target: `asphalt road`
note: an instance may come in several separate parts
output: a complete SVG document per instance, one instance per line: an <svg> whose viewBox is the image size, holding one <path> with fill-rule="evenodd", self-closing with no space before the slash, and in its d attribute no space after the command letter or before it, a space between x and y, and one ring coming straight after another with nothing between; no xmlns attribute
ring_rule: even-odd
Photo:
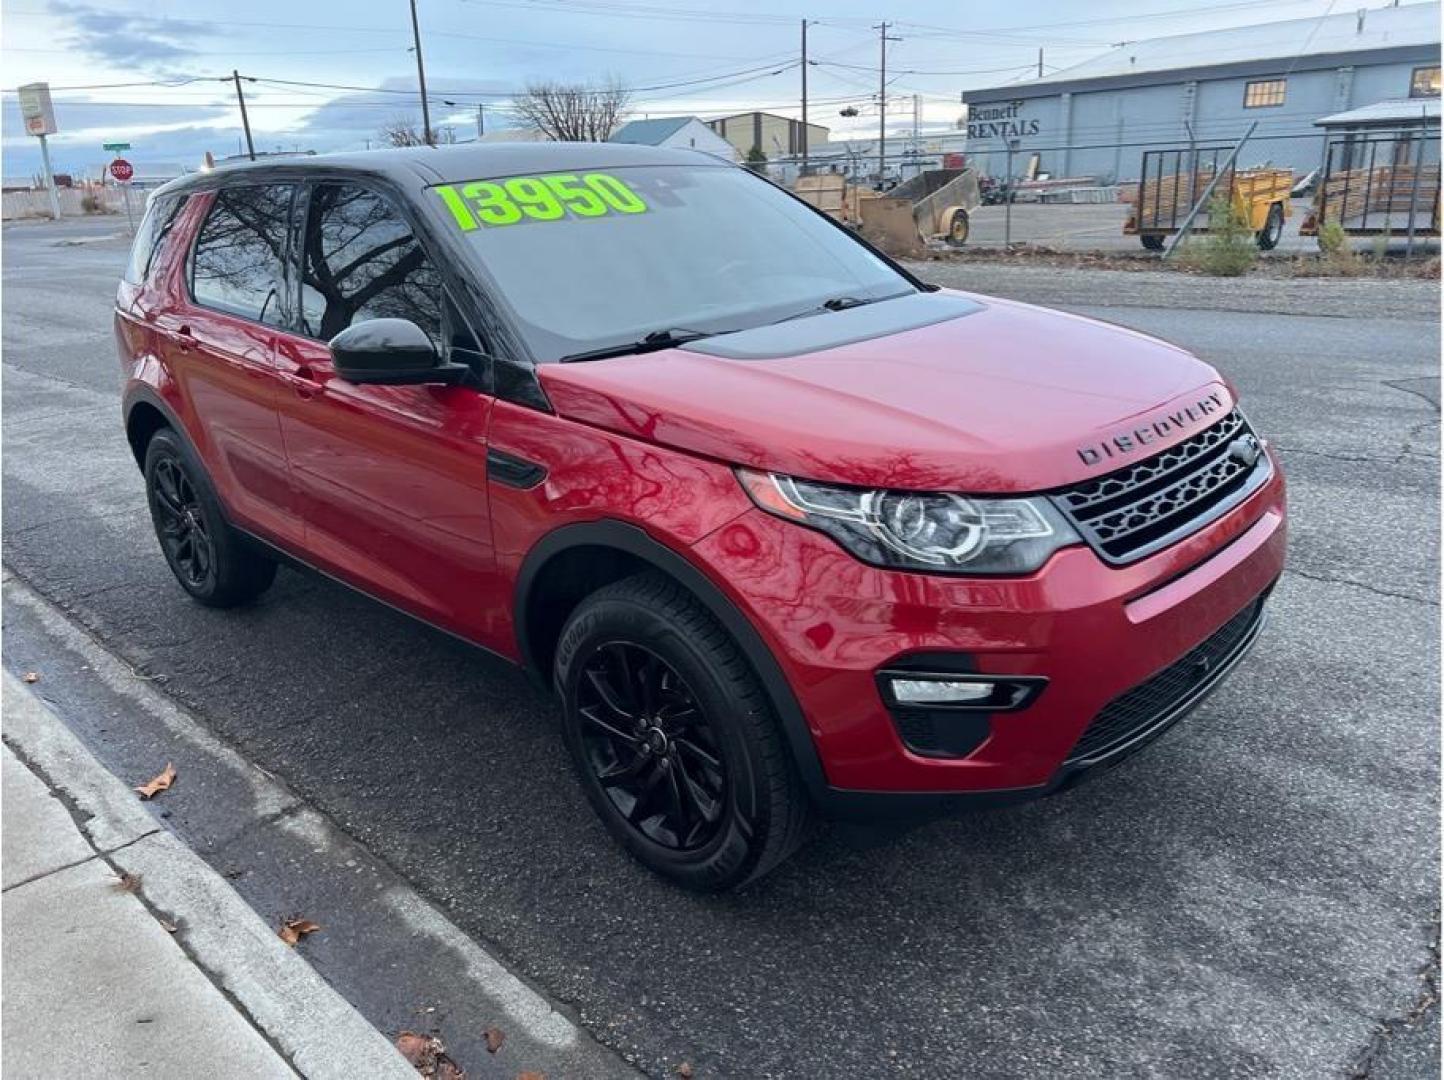
<svg viewBox="0 0 1444 1080"><path fill-rule="evenodd" d="M611 844L570 776L550 703L507 668L327 581L287 571L255 609L218 614L189 603L170 578L149 531L140 481L119 430L109 304L125 250L115 242L56 248L57 231L33 225L4 231L4 556L6 565L202 717L213 730L330 817L607 1043L658 1076L689 1060L699 1076L1222 1076L1437 1075L1438 770L1438 319L1330 318L1187 310L1187 292L1204 286L1180 276L1180 306L1079 308L1184 343L1231 374L1254 424L1284 449L1293 509L1291 560L1260 647L1204 707L1147 753L1069 794L1038 804L932 824L898 837L832 830L755 889L722 899L684 895L651 878ZM1107 300L1080 274L1079 302Z"/></svg>

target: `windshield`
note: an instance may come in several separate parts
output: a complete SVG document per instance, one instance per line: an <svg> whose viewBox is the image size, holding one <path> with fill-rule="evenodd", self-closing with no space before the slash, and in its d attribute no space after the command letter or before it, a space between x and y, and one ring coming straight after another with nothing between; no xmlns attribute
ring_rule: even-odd
<svg viewBox="0 0 1444 1080"><path fill-rule="evenodd" d="M663 330L679 337L746 329L820 310L827 301L868 301L914 292L914 286L875 254L774 186L740 169L711 166L662 166L454 183L431 189L511 309L538 360L548 361L635 342Z"/></svg>

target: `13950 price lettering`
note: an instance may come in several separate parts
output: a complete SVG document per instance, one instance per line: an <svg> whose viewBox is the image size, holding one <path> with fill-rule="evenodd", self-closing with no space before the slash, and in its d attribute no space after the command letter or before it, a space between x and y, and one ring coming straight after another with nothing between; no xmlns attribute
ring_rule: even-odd
<svg viewBox="0 0 1444 1080"><path fill-rule="evenodd" d="M458 185L441 185L434 188L462 231L471 231L481 227L503 227L527 220L556 221L570 217L592 218L615 214L639 214L648 211L647 203L625 182L608 173L562 174L523 176L494 181L473 181Z"/></svg>

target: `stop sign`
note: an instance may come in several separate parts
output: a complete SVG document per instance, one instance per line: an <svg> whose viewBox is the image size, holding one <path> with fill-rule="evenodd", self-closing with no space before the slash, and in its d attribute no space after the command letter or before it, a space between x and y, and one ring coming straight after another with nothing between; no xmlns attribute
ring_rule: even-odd
<svg viewBox="0 0 1444 1080"><path fill-rule="evenodd" d="M117 158L109 164L109 171L113 178L120 182L126 182L132 179L134 171L131 163L122 158Z"/></svg>

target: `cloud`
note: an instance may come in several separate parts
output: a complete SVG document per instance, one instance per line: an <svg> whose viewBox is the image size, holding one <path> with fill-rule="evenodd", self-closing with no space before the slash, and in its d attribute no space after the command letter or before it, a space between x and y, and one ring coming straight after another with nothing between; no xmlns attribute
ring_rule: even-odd
<svg viewBox="0 0 1444 1080"><path fill-rule="evenodd" d="M287 143L297 142L320 151L361 148L367 139L376 140L381 127L389 121L401 119L411 121L419 130L421 117L420 100L409 78L393 78L382 81L377 91L345 93L321 105L298 122L277 133L277 137ZM497 80L466 80L453 78L445 81L438 90L428 86L433 128L456 127L458 138L470 138L475 132L476 98L461 95L503 92L509 85ZM488 130L505 126L494 99L487 99L486 113Z"/></svg>
<svg viewBox="0 0 1444 1080"><path fill-rule="evenodd" d="M214 35L214 30L203 21L154 17L107 11L70 0L51 0L49 7L52 13L70 20L73 30L62 40L64 44L94 59L120 66L151 68L184 60L194 55L197 40Z"/></svg>

